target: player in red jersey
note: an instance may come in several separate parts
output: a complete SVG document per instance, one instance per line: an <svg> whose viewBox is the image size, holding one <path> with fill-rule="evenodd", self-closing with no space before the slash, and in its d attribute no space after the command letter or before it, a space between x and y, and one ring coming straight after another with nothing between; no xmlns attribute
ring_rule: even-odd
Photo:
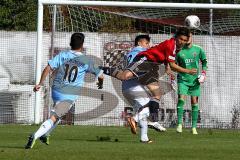
<svg viewBox="0 0 240 160"><path fill-rule="evenodd" d="M175 57L176 55L188 41L190 36L190 30L182 27L178 29L174 37L168 40L166 40L151 48L145 51L139 53L130 65L124 70L120 70L116 68L102 67L105 74L112 76L120 80L128 80L134 77L137 77L139 81L142 85L146 85L150 91L152 95L151 99L148 105L149 107L152 121L158 121L159 102L161 95L160 87L158 77L159 79L159 72L158 72L160 64L165 64L167 73L171 73L171 69L178 72L192 74L196 74L198 70L194 69L186 69L179 66L175 63Z"/></svg>

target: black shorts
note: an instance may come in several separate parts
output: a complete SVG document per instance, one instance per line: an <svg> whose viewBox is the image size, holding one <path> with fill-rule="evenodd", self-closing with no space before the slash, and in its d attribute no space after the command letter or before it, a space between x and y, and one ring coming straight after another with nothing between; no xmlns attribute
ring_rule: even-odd
<svg viewBox="0 0 240 160"><path fill-rule="evenodd" d="M159 76L159 65L160 64L149 61L144 57L140 58L136 57L133 61L127 68L130 71L137 77L141 85L147 85L154 82L158 82Z"/></svg>

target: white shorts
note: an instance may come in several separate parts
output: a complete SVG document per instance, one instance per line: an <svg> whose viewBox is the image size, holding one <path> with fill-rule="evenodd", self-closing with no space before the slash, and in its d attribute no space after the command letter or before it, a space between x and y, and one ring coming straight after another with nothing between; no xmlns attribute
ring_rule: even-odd
<svg viewBox="0 0 240 160"><path fill-rule="evenodd" d="M132 80L123 81L122 84L122 91L123 95L128 102L133 106L135 111L138 111L138 109L146 105L150 100L150 96L148 92L144 87L144 86L139 83L137 79L130 79Z"/></svg>

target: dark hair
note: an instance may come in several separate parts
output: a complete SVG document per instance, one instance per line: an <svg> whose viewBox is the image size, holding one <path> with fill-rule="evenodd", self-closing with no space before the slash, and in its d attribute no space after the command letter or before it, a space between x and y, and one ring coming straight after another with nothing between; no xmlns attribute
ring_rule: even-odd
<svg viewBox="0 0 240 160"><path fill-rule="evenodd" d="M179 29L178 27L177 33L176 31L175 37L181 36L181 35L185 36L190 37L190 34L191 32L188 28L184 27L180 27Z"/></svg>
<svg viewBox="0 0 240 160"><path fill-rule="evenodd" d="M85 37L83 33L73 33L71 37L71 40L70 45L72 50L74 50L79 49L83 47L84 39Z"/></svg>
<svg viewBox="0 0 240 160"><path fill-rule="evenodd" d="M137 37L136 35L135 42L135 46L138 46L138 42L143 39L146 39L149 43L150 39L149 35L138 35Z"/></svg>

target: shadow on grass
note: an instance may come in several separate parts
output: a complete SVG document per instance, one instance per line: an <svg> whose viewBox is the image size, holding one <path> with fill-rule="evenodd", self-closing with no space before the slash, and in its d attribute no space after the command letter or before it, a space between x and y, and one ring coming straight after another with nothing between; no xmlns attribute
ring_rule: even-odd
<svg viewBox="0 0 240 160"><path fill-rule="evenodd" d="M76 140L80 141L95 142L115 142L113 143L118 142L119 142L119 139L118 138L114 138L112 139L111 137L107 136L97 136L96 139L86 139L88 140L84 139L65 139L71 141L76 141Z"/></svg>

